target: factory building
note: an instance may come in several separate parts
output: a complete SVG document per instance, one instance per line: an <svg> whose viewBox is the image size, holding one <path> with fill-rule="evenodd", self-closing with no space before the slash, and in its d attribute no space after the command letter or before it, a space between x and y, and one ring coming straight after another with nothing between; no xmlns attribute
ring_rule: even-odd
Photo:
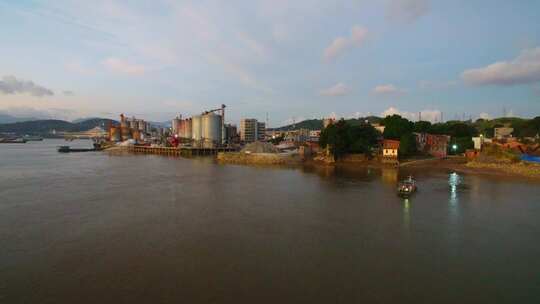
<svg viewBox="0 0 540 304"><path fill-rule="evenodd" d="M114 142L118 142L127 140L132 139L139 141L144 139L149 132L150 128L150 124L145 121L141 119L131 118L126 117L123 113L120 116L120 125L111 125L109 129L109 139Z"/></svg>
<svg viewBox="0 0 540 304"><path fill-rule="evenodd" d="M239 138L237 129L237 125L227 124L225 126L225 142L228 144L237 143L239 142Z"/></svg>

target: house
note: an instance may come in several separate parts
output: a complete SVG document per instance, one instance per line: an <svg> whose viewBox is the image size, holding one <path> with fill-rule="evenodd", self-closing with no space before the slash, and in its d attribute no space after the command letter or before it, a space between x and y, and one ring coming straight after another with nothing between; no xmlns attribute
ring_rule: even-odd
<svg viewBox="0 0 540 304"><path fill-rule="evenodd" d="M440 158L447 158L448 144L450 140L450 136L446 135L439 135L427 134L426 140L427 152L429 154L432 156Z"/></svg>
<svg viewBox="0 0 540 304"><path fill-rule="evenodd" d="M387 163L393 163L397 164L398 162L398 154L400 143L400 141L396 140L386 140L386 138L383 142L383 149L382 162Z"/></svg>
<svg viewBox="0 0 540 304"><path fill-rule="evenodd" d="M482 147L485 145L483 144L492 143L492 140L489 138L485 138L484 136L480 136L478 137L472 137L472 138L474 145L474 149L477 150L482 150Z"/></svg>
<svg viewBox="0 0 540 304"><path fill-rule="evenodd" d="M384 133L385 128L386 127L378 123L372 123L371 126L373 127L382 134L383 133Z"/></svg>
<svg viewBox="0 0 540 304"><path fill-rule="evenodd" d="M494 138L496 138L498 140L505 139L511 137L514 130L513 128L507 127L501 127L497 128L494 128Z"/></svg>
<svg viewBox="0 0 540 304"><path fill-rule="evenodd" d="M444 158L447 156L448 144L450 140L450 136L446 135L440 135L424 133L415 133L417 149L418 151L426 153L432 156L440 158Z"/></svg>

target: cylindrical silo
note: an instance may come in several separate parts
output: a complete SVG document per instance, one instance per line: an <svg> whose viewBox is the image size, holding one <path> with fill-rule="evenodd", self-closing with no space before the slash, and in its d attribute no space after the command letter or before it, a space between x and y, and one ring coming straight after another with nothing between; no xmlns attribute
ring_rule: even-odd
<svg viewBox="0 0 540 304"><path fill-rule="evenodd" d="M133 139L138 141L141 140L141 135L139 134L141 134L139 130L135 129L133 130L132 131L132 137Z"/></svg>
<svg viewBox="0 0 540 304"><path fill-rule="evenodd" d="M178 120L177 129L174 133L178 135L178 137L183 138L185 137L185 120L183 119Z"/></svg>
<svg viewBox="0 0 540 304"><path fill-rule="evenodd" d="M185 138L187 138L191 139L192 137L192 121L190 117L189 119L185 119Z"/></svg>
<svg viewBox="0 0 540 304"><path fill-rule="evenodd" d="M192 139L197 141L201 140L202 136L202 117L199 115L197 115L192 117Z"/></svg>
<svg viewBox="0 0 540 304"><path fill-rule="evenodd" d="M110 140L114 142L118 142L122 140L121 139L120 128L118 127L112 126L110 129Z"/></svg>
<svg viewBox="0 0 540 304"><path fill-rule="evenodd" d="M221 116L214 113L208 113L203 115L202 124L202 136L206 142L218 143L221 142Z"/></svg>
<svg viewBox="0 0 540 304"><path fill-rule="evenodd" d="M180 134L180 125L181 121L179 117L175 118L172 121L171 128L172 126L172 133L178 135Z"/></svg>

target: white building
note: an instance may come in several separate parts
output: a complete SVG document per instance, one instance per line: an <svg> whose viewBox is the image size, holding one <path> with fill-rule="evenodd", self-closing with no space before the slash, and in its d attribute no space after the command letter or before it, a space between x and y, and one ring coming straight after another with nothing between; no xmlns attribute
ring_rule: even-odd
<svg viewBox="0 0 540 304"><path fill-rule="evenodd" d="M499 128L494 128L494 138L498 139L502 139L510 137L512 137L512 133L514 130L513 128L507 127L501 127Z"/></svg>

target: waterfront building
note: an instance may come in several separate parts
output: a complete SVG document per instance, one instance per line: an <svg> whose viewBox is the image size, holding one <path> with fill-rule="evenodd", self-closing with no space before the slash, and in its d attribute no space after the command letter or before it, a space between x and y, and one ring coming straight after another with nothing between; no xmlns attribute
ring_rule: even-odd
<svg viewBox="0 0 540 304"><path fill-rule="evenodd" d="M266 124L263 122L257 122L257 140L260 141L264 141L265 139Z"/></svg>
<svg viewBox="0 0 540 304"><path fill-rule="evenodd" d="M494 138L496 138L498 140L505 139L511 137L514 130L513 128L507 127L501 127L497 128L494 128Z"/></svg>
<svg viewBox="0 0 540 304"><path fill-rule="evenodd" d="M232 124L226 124L224 128L225 128L225 137L226 143L230 144L234 143L238 143L239 139L237 130L237 126Z"/></svg>
<svg viewBox="0 0 540 304"><path fill-rule="evenodd" d="M482 147L485 145L483 144L492 143L492 139L483 137L482 135L478 137L472 137L472 138L474 145L474 149L477 150L482 150Z"/></svg>
<svg viewBox="0 0 540 304"><path fill-rule="evenodd" d="M398 153L400 144L400 140L391 140L385 139L383 142L383 150L382 161L386 163L397 163L398 161Z"/></svg>
<svg viewBox="0 0 540 304"><path fill-rule="evenodd" d="M246 143L257 141L261 141L265 139L265 132L266 128L265 123L256 121L258 119L242 119L240 122L240 140Z"/></svg>
<svg viewBox="0 0 540 304"><path fill-rule="evenodd" d="M311 130L309 133L309 141L314 142L318 142L320 138L321 132L321 130Z"/></svg>
<svg viewBox="0 0 540 304"><path fill-rule="evenodd" d="M372 126L378 131L382 134L384 133L385 127L386 126L381 125L378 123L374 123L370 125Z"/></svg>
<svg viewBox="0 0 540 304"><path fill-rule="evenodd" d="M447 157L448 144L450 140L450 136L446 135L440 135L424 133L415 133L416 144L417 150L421 152L426 153L432 156L439 158L443 158Z"/></svg>

